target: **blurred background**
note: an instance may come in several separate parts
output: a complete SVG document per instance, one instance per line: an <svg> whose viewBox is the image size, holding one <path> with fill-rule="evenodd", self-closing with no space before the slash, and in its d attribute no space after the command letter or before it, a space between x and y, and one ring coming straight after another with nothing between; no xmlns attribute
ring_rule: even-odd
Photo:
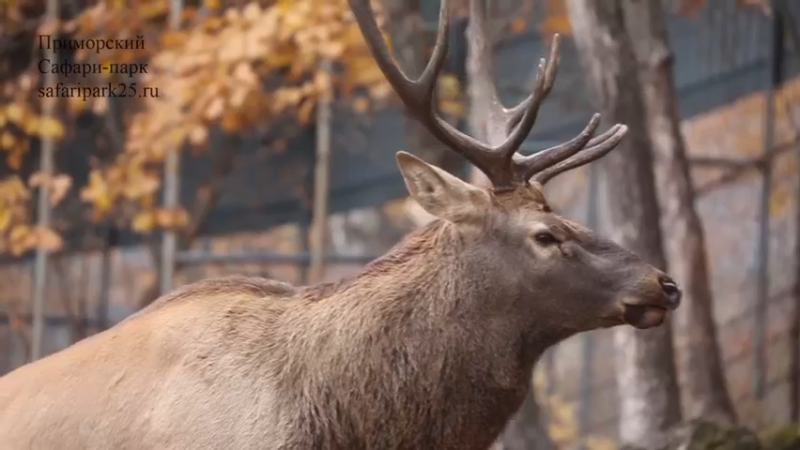
<svg viewBox="0 0 800 450"><path fill-rule="evenodd" d="M0 375L114 325L174 287L208 277L229 274L253 274L304 284L348 276L395 244L407 231L431 219L409 200L394 161L395 151L407 150L463 178L479 178L465 162L410 120L370 57L345 0L182 1L148 0L0 0ZM631 246L656 233L645 253L666 265L687 290L686 302L665 332L600 331L574 337L546 353L533 380L537 390L497 443L497 448L612 448L693 418L713 418L764 433L800 420L800 191L798 169L800 158L800 2L793 0L602 0L496 0L489 2L492 62L501 99L510 107L529 93L538 59L548 55L552 34L562 34L559 76L524 150L530 154L577 135L595 110L605 113L603 128L618 120L631 126L624 163L595 164L557 178L547 188L548 199L560 213ZM467 0L454 2L448 59L437 89L439 113L462 129L480 137L486 100L473 85ZM412 74L420 74L434 43L440 1L372 0L396 59Z"/></svg>

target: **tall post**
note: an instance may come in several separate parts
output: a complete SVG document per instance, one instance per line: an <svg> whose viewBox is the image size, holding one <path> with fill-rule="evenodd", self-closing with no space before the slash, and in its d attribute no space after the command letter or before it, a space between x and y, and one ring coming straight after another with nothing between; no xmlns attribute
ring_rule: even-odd
<svg viewBox="0 0 800 450"><path fill-rule="evenodd" d="M32 337L30 359L34 361L42 357L45 327L44 320L47 278L48 251L40 246L36 250L33 282ZM42 183L39 187L37 203L37 226L41 229L49 228L51 211L50 202L50 183L53 173L53 154L55 150L55 141L50 137L43 137L41 144L40 170L46 182ZM47 0L46 11L46 23L53 24L58 20L59 5L57 0ZM43 98L42 109L42 117L51 118L54 112L55 98ZM44 80L45 86L51 86L55 84L55 73L49 71L45 75ZM55 61L55 53L54 46L48 45L44 58Z"/></svg>
<svg viewBox="0 0 800 450"><path fill-rule="evenodd" d="M118 245L118 229L112 224L109 223L104 226L104 239L101 256L100 278L98 303L96 309L96 327L95 332L98 333L106 330L109 326L109 312L108 308L110 300L110 295L112 283L113 261L111 257L112 249Z"/></svg>
<svg viewBox="0 0 800 450"><path fill-rule="evenodd" d="M579 381L579 394L578 429L580 440L580 450L586 450L585 439L591 432L591 421L592 391L594 343L593 334L585 333L581 336L582 344L581 362L582 368ZM588 165L589 179L587 185L587 197L586 226L600 234L598 215L599 189L599 167L596 163Z"/></svg>
<svg viewBox="0 0 800 450"><path fill-rule="evenodd" d="M179 205L180 161L180 147L176 147L167 153L165 160L164 174L163 203L164 207L174 210ZM163 233L159 282L160 291L162 295L171 290L175 268L175 259L177 247L177 235L175 230L169 229ZM176 32L181 26L181 15L183 4L182 0L171 0L171 6L169 20L169 27Z"/></svg>
<svg viewBox="0 0 800 450"><path fill-rule="evenodd" d="M800 192L796 195L795 218L795 246L794 250L795 260L795 276L792 293L794 307L789 332L789 347L790 351L789 364L790 422L797 422L800 418ZM789 8L787 0L781 0L777 3L781 10L775 10L782 16L787 34L796 59L800 54L800 31L790 25L794 23L794 16ZM794 108L798 104L786 103L786 115L793 127L795 137L800 139L800 120L796 119ZM800 163L800 143L796 147L797 159Z"/></svg>
<svg viewBox="0 0 800 450"><path fill-rule="evenodd" d="M773 159L767 156L774 151L775 115L775 93L782 82L783 32L783 16L777 13L778 2L773 0L772 31L772 40L770 48L770 78L765 105L764 126L764 141L763 145L765 157L761 166L762 184L758 223L757 270L753 341L754 352L753 361L754 367L753 386L755 398L762 401L766 393L767 364L766 345L766 327L769 287L770 201L772 189L772 167Z"/></svg>
<svg viewBox="0 0 800 450"><path fill-rule="evenodd" d="M331 137L331 104L332 100L331 71L331 64L330 60L323 60L321 68L325 85L318 104L316 120L316 149L314 183L313 212L310 244L311 248L309 278L312 283L319 283L324 277L325 239L327 228L329 176Z"/></svg>

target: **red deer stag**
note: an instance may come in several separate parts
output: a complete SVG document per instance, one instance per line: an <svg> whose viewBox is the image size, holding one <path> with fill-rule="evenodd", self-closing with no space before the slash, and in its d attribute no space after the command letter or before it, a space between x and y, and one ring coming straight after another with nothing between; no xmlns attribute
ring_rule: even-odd
<svg viewBox="0 0 800 450"><path fill-rule="evenodd" d="M620 124L592 140L600 119L596 114L582 133L569 142L526 158L515 153L533 126L539 106L552 87L556 72L558 40L554 38L549 60L541 62L532 95L510 111L494 102L485 144L459 132L434 113L434 86L447 52L448 0L442 2L437 40L431 59L419 80L409 80L391 58L367 0L350 0L351 9L377 63L410 113L436 137L478 167L493 184L488 188L473 186L405 152L396 155L410 195L437 220L413 232L359 274L339 282L300 287L262 278L228 277L206 280L179 288L114 327L0 378L0 446L5 450L292 450L487 449L528 393L534 363L546 348L578 332L624 324L644 329L660 325L679 302L682 293L674 281L627 250L552 212L541 189L554 176L599 158L617 145L627 130ZM483 20L483 6L473 4L473 20ZM483 33L473 32L469 39L485 40Z"/></svg>

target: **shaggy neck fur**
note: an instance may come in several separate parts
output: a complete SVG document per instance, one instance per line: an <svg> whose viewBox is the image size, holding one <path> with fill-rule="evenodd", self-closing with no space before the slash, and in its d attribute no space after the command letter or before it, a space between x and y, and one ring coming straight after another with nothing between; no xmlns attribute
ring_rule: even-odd
<svg viewBox="0 0 800 450"><path fill-rule="evenodd" d="M408 236L385 256L369 265L362 273L344 282L301 288L295 307L289 307L278 321L286 324L279 339L287 351L286 364L270 376L278 381L278 392L286 392L287 411L301 411L291 421L301 428L296 434L312 441L297 442L286 448L411 449L425 448L486 449L520 405L529 387L534 363L544 350L571 333L538 319L535 311L517 311L496 300L521 293L492 279L493 275L465 258L465 245L450 226L436 221Z"/></svg>

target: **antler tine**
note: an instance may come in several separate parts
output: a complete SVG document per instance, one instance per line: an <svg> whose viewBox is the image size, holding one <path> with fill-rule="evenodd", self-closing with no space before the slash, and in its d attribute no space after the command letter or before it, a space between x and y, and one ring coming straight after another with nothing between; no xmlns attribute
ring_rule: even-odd
<svg viewBox="0 0 800 450"><path fill-rule="evenodd" d="M600 122L600 114L594 114L584 130L574 138L569 141L547 149L526 157L516 154L513 162L520 168L524 175L526 180L531 178L534 174L570 157L587 146L590 140L593 136ZM613 128L600 136L601 141L610 137L617 130Z"/></svg>
<svg viewBox="0 0 800 450"><path fill-rule="evenodd" d="M617 124L610 129L604 134L593 139L589 142L585 150L546 168L535 174L532 179L542 185L546 184L548 181L557 175L584 165L603 157L618 145L628 131L628 126Z"/></svg>
<svg viewBox="0 0 800 450"><path fill-rule="evenodd" d="M420 108L429 107L433 102L433 95L437 77L443 67L448 49L447 37L449 29L448 0L442 0L442 6L440 12L440 23L437 34L436 43L432 55L420 77L415 80L410 79L393 59L378 27L372 7L369 0L349 0L349 4L367 45L375 61L399 97L409 108L413 114L417 116L421 114Z"/></svg>
<svg viewBox="0 0 800 450"><path fill-rule="evenodd" d="M507 141L503 145L503 151L509 153L509 160L513 156L530 133L536 121L541 104L551 91L557 74L560 43L560 35L556 33L552 39L550 53L548 60L541 58L537 70L537 74L534 88L532 93L516 107L506 111L508 115L508 127L512 127L511 123L515 123Z"/></svg>
<svg viewBox="0 0 800 450"><path fill-rule="evenodd" d="M370 51L377 64L411 115L415 118L438 140L467 159L485 173L493 182L505 178L500 174L496 173L494 161L496 156L490 147L459 131L436 114L434 106L436 80L443 67L448 49L449 14L449 0L442 0L440 5L439 24L435 46L432 55L421 76L416 80L411 80L399 67L391 56L379 29L369 0L349 0L350 7Z"/></svg>
<svg viewBox="0 0 800 450"><path fill-rule="evenodd" d="M534 89L527 98L511 109L504 108L499 102L491 71L491 53L488 47L485 0L471 0L470 5L472 20L469 37L479 65L474 82L479 84L490 96L489 115L486 132L488 143L483 143L459 131L438 115L434 106L436 82L444 64L448 49L449 15L449 0L441 1L436 43L431 57L419 78L411 80L393 59L379 29L369 0L349 0L349 4L371 54L410 114L417 120L438 140L467 159L486 175L492 183L496 192L509 190L526 183L534 175L536 181L543 183L560 173L601 157L617 145L626 131L626 127L616 126L598 138L590 140L599 123L599 116L595 116L583 132L571 141L527 158L517 155L517 151L527 137L535 123L542 102L551 91L556 77L559 55L559 34L553 36L549 59L540 59ZM592 147L581 154L575 154L588 145Z"/></svg>
<svg viewBox="0 0 800 450"><path fill-rule="evenodd" d="M486 125L486 135L493 158L491 172L484 171L493 183L496 191L511 189L514 184L524 184L527 180L512 162L517 151L529 134L536 120L540 106L552 89L557 72L559 48L559 34L554 35L551 47L549 60L541 59L539 63L534 88L530 95L516 106L510 109L503 108L499 100L491 69L491 53L488 47L485 0L471 0L470 5L471 20L469 37L472 50L476 52L475 60L477 65L472 82L479 86L479 90L489 95L488 118Z"/></svg>

